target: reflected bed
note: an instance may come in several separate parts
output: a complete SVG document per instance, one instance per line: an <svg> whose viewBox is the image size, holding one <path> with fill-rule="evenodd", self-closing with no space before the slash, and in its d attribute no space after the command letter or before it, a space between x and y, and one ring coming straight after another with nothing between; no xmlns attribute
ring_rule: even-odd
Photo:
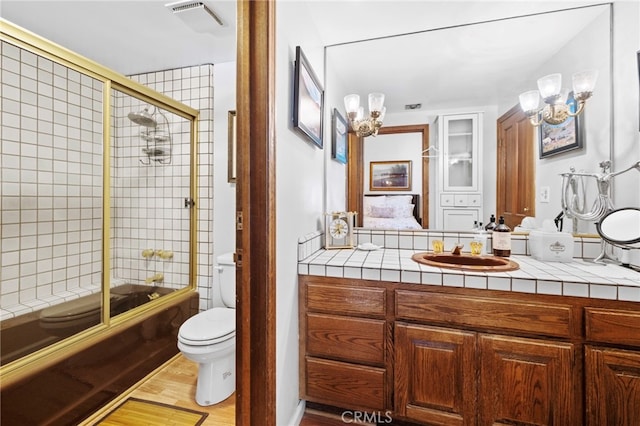
<svg viewBox="0 0 640 426"><path fill-rule="evenodd" d="M419 195L415 194L394 195L365 195L363 199L363 228L372 229L384 229L407 230L422 229L421 220L418 209L419 203Z"/></svg>

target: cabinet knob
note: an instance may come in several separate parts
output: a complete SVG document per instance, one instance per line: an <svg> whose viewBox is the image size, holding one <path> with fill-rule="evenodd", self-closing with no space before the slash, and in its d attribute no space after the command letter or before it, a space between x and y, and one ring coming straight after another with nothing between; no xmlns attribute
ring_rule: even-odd
<svg viewBox="0 0 640 426"><path fill-rule="evenodd" d="M529 211L529 208L528 207L524 207L523 211L525 212Z"/></svg>

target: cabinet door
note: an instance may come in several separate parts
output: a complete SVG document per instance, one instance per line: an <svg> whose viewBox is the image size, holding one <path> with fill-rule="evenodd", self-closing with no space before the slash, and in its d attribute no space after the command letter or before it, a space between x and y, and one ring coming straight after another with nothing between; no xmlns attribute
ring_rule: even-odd
<svg viewBox="0 0 640 426"><path fill-rule="evenodd" d="M479 191L478 179L479 152L478 147L478 114L464 114L462 115L445 116L442 123L443 129L442 141L443 145L442 160L443 182L443 191Z"/></svg>
<svg viewBox="0 0 640 426"><path fill-rule="evenodd" d="M475 333L432 327L395 323L395 382L394 386L395 410L399 415L412 420L432 424L463 425L475 425L476 399L476 380Z"/></svg>
<svg viewBox="0 0 640 426"><path fill-rule="evenodd" d="M479 210L474 208L442 208L443 222L442 230L459 231L470 231L473 227L474 221L482 220L479 216Z"/></svg>
<svg viewBox="0 0 640 426"><path fill-rule="evenodd" d="M640 425L640 352L625 351L613 349L587 347L585 353L587 421L588 425L612 425L621 426Z"/></svg>
<svg viewBox="0 0 640 426"><path fill-rule="evenodd" d="M481 335L479 339L480 353L480 383L479 387L480 411L479 425L511 425L516 424L539 425L582 425L580 370L575 365L576 355L574 345L568 343L487 335Z"/></svg>

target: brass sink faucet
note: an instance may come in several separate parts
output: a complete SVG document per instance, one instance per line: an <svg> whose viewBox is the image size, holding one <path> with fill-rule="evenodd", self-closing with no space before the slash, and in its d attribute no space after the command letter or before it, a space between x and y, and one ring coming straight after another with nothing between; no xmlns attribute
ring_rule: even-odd
<svg viewBox="0 0 640 426"><path fill-rule="evenodd" d="M464 244L461 244L459 243L455 245L451 253L454 255L459 255L461 254L461 250L464 246Z"/></svg>

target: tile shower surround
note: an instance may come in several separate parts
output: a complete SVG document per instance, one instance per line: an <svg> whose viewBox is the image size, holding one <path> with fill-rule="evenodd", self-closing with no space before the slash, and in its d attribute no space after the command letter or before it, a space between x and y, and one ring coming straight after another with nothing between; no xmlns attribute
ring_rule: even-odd
<svg viewBox="0 0 640 426"><path fill-rule="evenodd" d="M1 218L0 227L2 231L0 293L2 299L0 319L9 318L99 291L101 269L102 229L102 83L3 41L0 47L2 101L0 158L2 166ZM162 170L150 180L158 181L152 191L147 184L136 189L146 191L143 197L131 198L121 196L133 187L117 184L117 176L131 178L133 167L119 170L113 169L112 190L115 197L112 201L112 216L120 219L113 222L112 235L128 235L129 241L112 248L112 286L122 282L119 275L143 281L151 267L176 276L176 282L185 282L188 268L173 260L154 266L140 261L134 247L165 249L180 253L188 252L188 233L163 232L163 239L149 242L148 233L139 231L131 222L145 216L129 207L153 209L155 203L184 198L185 187L188 195L188 167L180 166L180 172L168 174ZM199 143L198 276L201 309L206 308L209 292L209 278L212 274L213 255L211 225L212 215L213 65L198 66L136 75L133 79L200 111ZM132 147L129 158L140 158L141 141L120 144L117 138L132 137L114 134L114 146ZM151 221L157 228L172 229L175 218L166 216ZM142 166L146 175L165 166ZM125 256L131 256L131 270L126 270Z"/></svg>
<svg viewBox="0 0 640 426"><path fill-rule="evenodd" d="M102 82L10 44L1 42L1 70L2 110L0 126L2 132L0 149L1 171L1 266L0 289L2 311L0 315L2 319L55 304L61 299L70 299L91 293L101 275L102 185Z"/></svg>
<svg viewBox="0 0 640 426"><path fill-rule="evenodd" d="M350 249L334 250L323 250L324 234L319 231L300 237L298 245L298 273L304 275L318 275L323 276L472 288L596 298L640 302L640 273L615 265L594 264L585 259L594 259L600 252L600 239L576 237L574 241L574 261L570 263L542 262L529 256L527 235L514 235L512 241L512 259L520 264L520 269L515 271L490 273L480 272L464 272L433 267L416 263L411 258L411 254L430 250L430 242L435 239L445 239L445 249L450 249L458 240L467 247L474 235L469 233L420 231L379 231L358 229L356 233L356 244L371 242L385 247L381 250L367 251Z"/></svg>
<svg viewBox="0 0 640 426"><path fill-rule="evenodd" d="M213 275L213 149L213 109L214 103L213 64L195 66L147 73L129 76L135 81L199 111L199 127L197 151L198 161L198 174L197 237L197 288L200 298L199 302L200 310L208 309L211 289L210 279ZM188 140L183 142L181 155L184 160L181 171L170 177L162 177L170 180L169 184L158 185L158 188L164 188L165 194L146 195L150 198L159 197L167 203L179 203L172 211L172 217L164 217L158 225L159 232L163 233L165 229L170 229L177 215L185 218L189 210L184 208L183 199L189 195L189 170L187 160L189 153ZM178 282L187 284L188 270L188 250L189 232L171 235L162 239L162 247L144 247L149 248L170 250L183 253L185 257L179 272L182 276ZM156 259L157 267L166 268L172 263ZM140 145L133 149L137 151L134 162L138 162ZM173 166L155 166L157 170ZM181 130L188 137L188 127ZM154 217L152 207L147 217ZM132 258L139 257L139 253L133 253ZM141 187L143 194L146 187ZM142 166L148 168L152 166Z"/></svg>

